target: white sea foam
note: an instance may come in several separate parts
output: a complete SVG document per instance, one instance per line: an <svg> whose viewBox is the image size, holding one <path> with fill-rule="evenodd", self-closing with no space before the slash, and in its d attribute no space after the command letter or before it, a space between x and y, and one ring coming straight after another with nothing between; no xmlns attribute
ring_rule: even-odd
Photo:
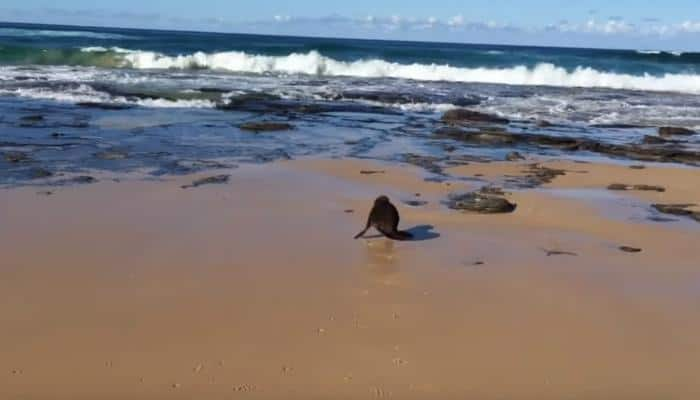
<svg viewBox="0 0 700 400"><path fill-rule="evenodd" d="M646 55L655 55L668 54L679 57L683 56L686 53L682 51L671 51L651 50L637 50L636 53Z"/></svg>
<svg viewBox="0 0 700 400"><path fill-rule="evenodd" d="M88 85L81 84L75 88L68 90L64 90L58 91L47 88L26 88L0 89L0 96L5 95L12 95L25 98L53 101L64 103L75 103L88 102L112 104L132 104L152 108L211 108L215 107L215 103L208 100L195 99L190 100L144 99L140 99L133 101L121 96L112 97L107 93L96 90Z"/></svg>
<svg viewBox="0 0 700 400"><path fill-rule="evenodd" d="M638 54L651 55L658 55L663 53L662 51L658 50L638 50L636 51Z"/></svg>
<svg viewBox="0 0 700 400"><path fill-rule="evenodd" d="M667 91L700 94L700 75L693 74L635 75L600 71L589 67L580 67L570 70L548 63L539 64L533 67L519 66L508 68L468 68L434 64L401 64L377 59L348 62L335 60L314 51L302 54L296 53L285 56L275 56L253 55L242 52L225 52L209 54L200 52L189 55L169 56L154 52L113 49L122 53L124 66L140 69L208 69L232 72L259 74L307 74L321 76L344 76L368 78L396 78L423 81L441 81L570 87L604 88L651 91Z"/></svg>
<svg viewBox="0 0 700 400"><path fill-rule="evenodd" d="M98 46L92 46L94 47L89 47L81 48L81 51L84 52L88 53L93 52L106 52L111 50L104 47Z"/></svg>

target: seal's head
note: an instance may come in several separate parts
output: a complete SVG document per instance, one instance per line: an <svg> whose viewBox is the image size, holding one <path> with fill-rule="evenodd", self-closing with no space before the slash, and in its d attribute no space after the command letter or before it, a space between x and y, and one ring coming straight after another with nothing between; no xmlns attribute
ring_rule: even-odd
<svg viewBox="0 0 700 400"><path fill-rule="evenodd" d="M390 201L388 197L383 195L383 196L378 197L375 201L375 205L382 204L390 203Z"/></svg>

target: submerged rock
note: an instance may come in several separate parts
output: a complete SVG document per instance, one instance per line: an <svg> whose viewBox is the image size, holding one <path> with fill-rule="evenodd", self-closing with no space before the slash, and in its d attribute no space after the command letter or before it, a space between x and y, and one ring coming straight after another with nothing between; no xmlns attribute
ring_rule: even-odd
<svg viewBox="0 0 700 400"><path fill-rule="evenodd" d="M508 124L510 121L504 118L463 108L456 108L445 112L442 117L442 121L449 124L481 123Z"/></svg>
<svg viewBox="0 0 700 400"><path fill-rule="evenodd" d="M92 184L97 182L99 181L95 178L91 176L77 176L66 181L67 183L86 184Z"/></svg>
<svg viewBox="0 0 700 400"><path fill-rule="evenodd" d="M31 160L31 159L28 154L29 153L24 152L14 151L4 152L3 156L6 161L10 163L18 163L27 162Z"/></svg>
<svg viewBox="0 0 700 400"><path fill-rule="evenodd" d="M687 128L677 127L659 127L659 135L663 137L674 136L688 136L695 135L697 132Z"/></svg>
<svg viewBox="0 0 700 400"><path fill-rule="evenodd" d="M660 145L672 143L677 143L677 141L666 139L662 137L649 135L645 135L642 141L643 144L656 145Z"/></svg>
<svg viewBox="0 0 700 400"><path fill-rule="evenodd" d="M363 100L388 104L401 104L424 103L430 102L430 100L422 96L416 94L375 91L345 91L340 96L341 99L354 100Z"/></svg>
<svg viewBox="0 0 700 400"><path fill-rule="evenodd" d="M239 126L240 129L245 131L260 132L285 131L294 129L294 126L288 123L280 122L248 122L250 123L245 123Z"/></svg>
<svg viewBox="0 0 700 400"><path fill-rule="evenodd" d="M52 172L44 168L39 167L37 168L32 168L29 173L30 179L40 179L47 178L53 176Z"/></svg>
<svg viewBox="0 0 700 400"><path fill-rule="evenodd" d="M688 209L697 205L695 204L653 204L652 207L659 212L665 214L688 217L700 222L700 212Z"/></svg>
<svg viewBox="0 0 700 400"><path fill-rule="evenodd" d="M437 157L431 156L425 156L417 154L412 153L408 153L403 155L403 161L409 164L424 168L426 171L437 174L443 174L443 169L438 163L444 160Z"/></svg>
<svg viewBox="0 0 700 400"><path fill-rule="evenodd" d="M428 203L427 201L419 200L407 200L403 201L403 203L409 206L414 207L421 207L427 205Z"/></svg>
<svg viewBox="0 0 700 400"><path fill-rule="evenodd" d="M501 197L479 192L473 192L469 193L449 196L448 207L455 210L468 211L485 214L510 213L516 209L516 205Z"/></svg>
<svg viewBox="0 0 700 400"><path fill-rule="evenodd" d="M194 188L205 185L214 184L223 184L228 183L229 179L230 179L230 175L217 175L214 176L198 179L194 181L189 185L185 185L181 186L183 189Z"/></svg>
<svg viewBox="0 0 700 400"><path fill-rule="evenodd" d="M20 121L27 123L33 123L40 122L45 120L45 116L38 114L36 115L31 115L25 116L20 118Z"/></svg>
<svg viewBox="0 0 700 400"><path fill-rule="evenodd" d="M557 177L566 175L566 171L564 170L546 167L535 163L529 165L529 169L523 171L526 175L512 179L518 183L518 186L525 188L532 188L551 183Z"/></svg>
<svg viewBox="0 0 700 400"><path fill-rule="evenodd" d="M648 191L665 192L666 190L664 187L655 185L648 185L644 184L636 185L630 185L618 183L612 183L607 188L608 190L617 191L626 191L630 190L641 191Z"/></svg>
<svg viewBox="0 0 700 400"><path fill-rule="evenodd" d="M517 145L550 148L565 151L586 151L610 156L650 162L673 162L694 165L700 164L700 152L681 148L677 146L653 146L634 144L616 144L601 142L585 137L569 137L538 134L516 133L491 129L472 131L452 126L441 128L435 131L435 135L449 138L474 145L497 147L504 147Z"/></svg>
<svg viewBox="0 0 700 400"><path fill-rule="evenodd" d="M525 157L520 153L516 151L515 151L508 153L505 158L507 162L508 161L514 161L525 160Z"/></svg>
<svg viewBox="0 0 700 400"><path fill-rule="evenodd" d="M483 186L479 191L480 193L488 195L505 196L505 192L502 188L494 186Z"/></svg>
<svg viewBox="0 0 700 400"><path fill-rule="evenodd" d="M134 107L133 105L125 104L113 103L91 102L79 102L75 104L80 107L87 108L106 110L124 110L129 109Z"/></svg>
<svg viewBox="0 0 700 400"><path fill-rule="evenodd" d="M69 178L51 182L50 184L54 186L62 186L76 184L91 184L99 182L97 179L91 176L85 175L77 176Z"/></svg>
<svg viewBox="0 0 700 400"><path fill-rule="evenodd" d="M116 160L120 160L128 158L128 153L124 151L118 150L108 150L96 153L95 152L95 157L104 160L109 160L111 161Z"/></svg>

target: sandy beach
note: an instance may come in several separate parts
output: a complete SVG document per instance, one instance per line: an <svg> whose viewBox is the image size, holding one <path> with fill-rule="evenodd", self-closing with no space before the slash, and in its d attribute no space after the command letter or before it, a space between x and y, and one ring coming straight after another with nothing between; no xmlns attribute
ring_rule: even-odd
<svg viewBox="0 0 700 400"><path fill-rule="evenodd" d="M650 204L700 203L698 169L650 165L638 170L622 165L536 160L468 164L451 168L445 181L425 181L423 169L356 159L300 159L219 171L230 175L229 183L182 189L186 185L209 174L144 180L137 177L97 175L98 184L58 187L25 186L0 190L0 399L72 399L369 399L374 398L429 399L693 399L700 396L700 291L700 224L687 216L657 215ZM514 213L485 215L449 210L444 203L448 195L523 177L534 163L566 173L538 187L506 191L505 198L518 205ZM383 238L351 239L363 227L374 197L386 193L402 213L401 227L416 233L417 241L393 242ZM662 185L666 191L606 190L609 184Z"/></svg>

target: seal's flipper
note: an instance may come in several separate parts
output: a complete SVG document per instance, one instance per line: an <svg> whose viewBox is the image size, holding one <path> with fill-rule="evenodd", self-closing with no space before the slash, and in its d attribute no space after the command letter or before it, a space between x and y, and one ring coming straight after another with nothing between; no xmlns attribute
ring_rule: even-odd
<svg viewBox="0 0 700 400"><path fill-rule="evenodd" d="M365 228L359 233L354 237L354 239L358 239L364 235L369 229L371 226L371 214L370 217L369 217Z"/></svg>

